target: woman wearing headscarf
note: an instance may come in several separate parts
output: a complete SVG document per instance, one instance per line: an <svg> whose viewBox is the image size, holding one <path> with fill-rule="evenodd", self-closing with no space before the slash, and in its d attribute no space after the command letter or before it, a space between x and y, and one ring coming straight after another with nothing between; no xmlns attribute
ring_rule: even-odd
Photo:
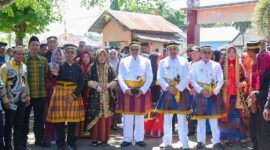
<svg viewBox="0 0 270 150"><path fill-rule="evenodd" d="M111 66L112 66L116 73L117 73L119 63L118 52L116 49L113 49L109 50L109 62Z"/></svg>
<svg viewBox="0 0 270 150"><path fill-rule="evenodd" d="M65 150L65 141L67 141L67 149L72 150L76 150L77 148L75 144L75 137L76 123L84 121L85 117L83 102L81 98L81 94L84 86L83 73L82 68L79 63L74 62L76 56L76 52L77 48L74 44L67 44L64 46L65 51L65 55L66 61L58 67L55 67L52 71L53 76L57 79L56 85L51 99L48 111L47 121L55 123L56 129L56 136L57 138L56 143L59 150ZM65 123L67 123L67 137L66 139Z"/></svg>
<svg viewBox="0 0 270 150"><path fill-rule="evenodd" d="M252 66L253 62L251 58L248 56L247 52L243 52L245 53L242 53L240 57L241 57L241 62L245 70L245 73L247 81L247 87L245 89L245 93L247 97L249 94L249 89L251 80Z"/></svg>
<svg viewBox="0 0 270 150"><path fill-rule="evenodd" d="M54 90L54 88L56 84L56 80L52 77L52 74L51 69L52 71L55 67L59 67L62 63L63 64L65 60L64 52L60 49L54 49L52 53L51 60L51 62L47 65L49 65L49 69L46 80L47 102L46 100L45 109L45 117L47 114L48 109L50 102L50 100ZM50 142L55 139L55 124L50 122L47 122L46 120L44 131L44 144L48 147L50 146Z"/></svg>
<svg viewBox="0 0 270 150"><path fill-rule="evenodd" d="M88 73L88 87L90 88L88 100L88 116L89 120L87 128L90 132L91 136L93 139L92 145L96 147L99 143L106 147L109 138L111 126L111 117L115 109L116 102L116 98L115 93L113 90L117 83L115 71L108 61L108 55L105 49L99 49L96 54L95 62L91 65L90 72L90 76Z"/></svg>
<svg viewBox="0 0 270 150"><path fill-rule="evenodd" d="M87 105L88 107L88 102L87 98L89 90L88 86L87 85L86 77L87 71L90 74L89 70L91 65L91 57L89 53L90 52L84 51L83 50L80 54L80 63L82 67L83 71L83 74L85 82L84 88L82 92L82 97L84 106L85 114L89 113L88 112ZM85 133L87 124L86 123L88 118L86 117L84 122L81 122L77 124L76 131L76 137L84 137L89 136L89 132L86 132Z"/></svg>
<svg viewBox="0 0 270 150"><path fill-rule="evenodd" d="M119 62L118 51L116 49L112 49L110 50L109 51L109 62L110 64L113 68L117 76L119 64L120 60ZM117 124L117 123L121 123L122 115L119 113L114 113L112 121L112 125L111 126L112 130L116 130L118 129Z"/></svg>
<svg viewBox="0 0 270 150"><path fill-rule="evenodd" d="M225 144L229 146L233 146L233 142L241 142L241 147L247 147L247 144L245 140L246 134L247 129L245 129L244 121L249 115L249 111L245 99L244 93L244 89L246 86L246 79L243 67L239 61L237 54L237 51L235 47L229 47L225 54L224 65L223 69L224 71L224 78L225 82L223 90L223 97L225 104L226 116L223 118L221 118L219 123L221 132L221 139L224 140Z"/></svg>

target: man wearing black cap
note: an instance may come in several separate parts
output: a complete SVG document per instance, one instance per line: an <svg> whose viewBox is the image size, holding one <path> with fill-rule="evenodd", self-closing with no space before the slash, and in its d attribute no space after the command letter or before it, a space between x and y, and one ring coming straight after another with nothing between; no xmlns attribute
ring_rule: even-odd
<svg viewBox="0 0 270 150"><path fill-rule="evenodd" d="M44 116L46 96L47 96L45 85L46 78L48 67L48 63L46 58L42 56L38 55L40 44L39 40L36 36L32 36L29 41L29 46L28 44L29 52L28 56L26 56L25 63L27 65L29 89L30 91L30 104L26 109L25 119L24 126L24 141L26 145L28 137L27 136L29 132L29 124L30 114L33 107L34 110L34 123L35 145L38 146L46 147L50 145L48 143L44 143L43 139L44 121Z"/></svg>
<svg viewBox="0 0 270 150"><path fill-rule="evenodd" d="M212 50L212 46L204 46L200 48L200 50L202 59L192 65L191 72L191 82L196 92L194 96L193 103L192 102L193 113L191 119L197 120L197 139L198 143L196 147L198 149L202 149L206 141L206 121L208 118L212 133L212 140L211 140L214 145L214 149L226 149L223 145L220 140L220 130L218 124L218 118L222 118L226 115L225 111L224 102L221 95L220 91L224 83L223 72L220 64L211 60Z"/></svg>
<svg viewBox="0 0 270 150"><path fill-rule="evenodd" d="M168 56L160 61L157 75L157 79L163 91L162 92L159 99L156 107L156 111L164 115L164 135L162 139L164 143L160 144L160 148L164 148L172 144L172 124L173 114L177 114L178 126L178 130L179 138L184 150L189 150L188 128L187 115L192 113L191 105L190 105L189 101L186 97L187 90L186 88L190 80L190 76L189 65L187 61L183 58L178 56L179 50L179 43L175 42L176 41L172 41L165 45L170 56Z"/></svg>
<svg viewBox="0 0 270 150"><path fill-rule="evenodd" d="M6 62L10 60L10 57L7 55L5 55L5 48L7 45L7 43L1 42L0 43L0 66L1 66Z"/></svg>
<svg viewBox="0 0 270 150"><path fill-rule="evenodd" d="M247 43L247 51L248 55L252 58L254 58L254 52L256 53L260 52L257 56L256 61L253 65L252 68L251 91L249 96L248 99L249 107L250 105L252 111L251 124L251 135L252 141L254 145L254 149L264 150L269 149L270 149L270 122L267 122L263 117L263 111L267 100L270 78L270 52L266 51L263 43L261 41L259 42L251 42Z"/></svg>
<svg viewBox="0 0 270 150"><path fill-rule="evenodd" d="M121 90L119 96L118 104L116 110L119 113L123 113L123 130L124 140L121 145L123 147L131 145L134 139L137 145L142 147L146 146L144 139L144 115L151 111L151 93L149 89L153 79L152 70L150 60L140 55L141 49L141 44L135 41L130 43L129 47L131 55L122 59L119 66L118 80ZM132 129L135 122L135 130Z"/></svg>

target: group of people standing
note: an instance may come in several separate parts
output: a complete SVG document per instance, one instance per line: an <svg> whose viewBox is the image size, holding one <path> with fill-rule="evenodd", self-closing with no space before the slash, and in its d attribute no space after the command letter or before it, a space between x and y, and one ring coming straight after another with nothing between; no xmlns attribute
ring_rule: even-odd
<svg viewBox="0 0 270 150"><path fill-rule="evenodd" d="M199 47L192 45L188 46L187 59L179 55L179 43L173 41L166 43L163 56L157 50L150 54L149 45L135 41L131 42L128 47L129 52L126 56L116 49L100 49L93 51L90 46L82 42L78 47L72 44L66 44L62 49L58 48L57 37L51 36L47 38L48 49L40 51L42 46L37 37L32 36L28 44L28 51L22 46L15 47L12 58L7 60L3 54L5 43L0 42L1 81L0 86L0 93L5 117L5 123L3 123L2 110L0 117L0 149L11 150L24 150L28 149L27 143L29 130L29 123L32 107L34 114L34 124L35 146L50 147L51 141L55 140L58 150L77 150L76 142L77 137L87 136L91 138L93 146L107 146L110 138L110 131L117 128L117 119L123 117L123 137L122 148L131 145L134 140L139 147L145 147L144 136L162 136L161 149L171 145L175 116L178 124L178 136L184 150L189 149L189 131L196 129L197 143L196 149L204 148L206 141L206 135L209 124L212 135L211 141L216 149L225 149L224 145L231 146L237 141L243 147L247 147L247 140L250 136L255 150L266 150L270 149L269 141L270 137L270 98L269 86L270 80L270 54L267 50L265 41L247 43L246 52L241 54L241 59L238 58L237 47L230 46L220 55L219 60L213 60L212 46ZM144 118L153 112L157 114L154 119L160 120L149 128L149 120ZM13 144L11 144L12 134L13 129ZM159 125L160 129L153 128Z"/></svg>

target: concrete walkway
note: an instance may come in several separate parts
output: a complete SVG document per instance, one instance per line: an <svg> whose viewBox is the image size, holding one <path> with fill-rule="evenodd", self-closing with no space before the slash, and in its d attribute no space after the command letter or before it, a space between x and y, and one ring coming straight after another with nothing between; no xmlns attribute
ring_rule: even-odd
<svg viewBox="0 0 270 150"><path fill-rule="evenodd" d="M162 139L160 138L145 138L145 141L147 145L144 149L136 145L130 146L123 148L119 147L122 141L122 128L119 128L118 131L112 131L111 134L111 138L109 142L110 145L106 147L102 146L95 147L91 146L91 141L87 139L78 139L77 144L78 150L114 150L118 149L125 150L160 150L159 145L162 141ZM57 149L55 144L53 144L51 148L44 148L36 147L34 144L34 136L32 132L29 136L29 145L32 150L43 150L50 149L55 150ZM180 149L181 145L178 141L178 136L174 136L173 139L173 143L171 147L166 148L166 150L175 149ZM248 150L248 148L244 148L246 149L240 147L239 143L235 143L233 147L227 147L226 150ZM190 136L190 148L192 149L196 149L196 140L195 136ZM213 145L211 143L211 136L207 136L207 142L206 147L204 150L208 149L212 149Z"/></svg>

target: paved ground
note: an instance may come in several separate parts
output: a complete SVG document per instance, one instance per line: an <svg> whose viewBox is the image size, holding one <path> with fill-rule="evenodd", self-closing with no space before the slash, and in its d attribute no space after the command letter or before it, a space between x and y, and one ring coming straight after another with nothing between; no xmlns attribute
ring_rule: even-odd
<svg viewBox="0 0 270 150"><path fill-rule="evenodd" d="M122 128L121 128L117 130L119 131L112 131L111 136L111 138L109 142L110 146L104 147L105 146L92 147L91 145L91 141L87 139L81 139L77 141L78 150L88 150L92 149L99 150L114 150L118 149L129 150L159 150L160 148L158 147L161 142L161 138L146 138L145 141L147 144L148 145L144 148L139 147L135 145L124 148L120 148L120 145L122 141ZM165 148L167 149L165 150L176 149L180 149L181 145L178 141L178 136L174 136L173 138L173 142L172 147ZM39 147L36 147L33 145L34 141L34 137L32 131L31 134L29 136L29 145L32 150L47 150ZM225 149L230 150L248 150L248 148L241 148L237 143L232 147L228 147ZM196 141L194 136L190 136L190 145L191 149L195 149L196 145ZM213 146L210 141L211 137L209 135L207 139L207 144L205 149L204 150L208 149L212 149ZM56 149L56 145L54 143L51 148L48 149Z"/></svg>

